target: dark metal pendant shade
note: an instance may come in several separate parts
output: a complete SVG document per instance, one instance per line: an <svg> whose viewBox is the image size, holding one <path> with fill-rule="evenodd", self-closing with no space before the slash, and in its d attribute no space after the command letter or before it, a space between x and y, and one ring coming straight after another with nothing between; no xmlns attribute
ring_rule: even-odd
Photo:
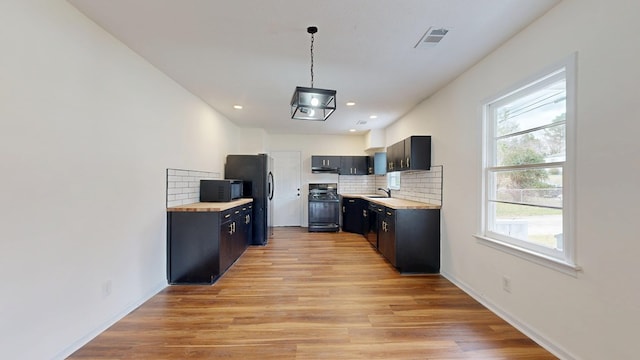
<svg viewBox="0 0 640 360"><path fill-rule="evenodd" d="M303 87L296 87L291 100L291 118L299 120L324 121L336 110L336 91L332 90Z"/></svg>
<svg viewBox="0 0 640 360"><path fill-rule="evenodd" d="M311 87L296 87L291 100L291 118L298 120L324 121L336 110L336 90L318 89L313 87L314 75L313 69L314 67L313 57L314 43L314 35L317 31L317 27L312 26L307 28L307 32L311 35Z"/></svg>

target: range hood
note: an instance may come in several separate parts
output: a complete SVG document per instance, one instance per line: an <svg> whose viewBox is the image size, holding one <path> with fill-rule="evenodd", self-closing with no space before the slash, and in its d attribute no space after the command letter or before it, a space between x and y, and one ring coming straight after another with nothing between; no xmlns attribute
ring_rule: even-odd
<svg viewBox="0 0 640 360"><path fill-rule="evenodd" d="M339 174L340 168L334 167L320 166L318 167L312 167L311 170L312 173L324 173L335 174Z"/></svg>

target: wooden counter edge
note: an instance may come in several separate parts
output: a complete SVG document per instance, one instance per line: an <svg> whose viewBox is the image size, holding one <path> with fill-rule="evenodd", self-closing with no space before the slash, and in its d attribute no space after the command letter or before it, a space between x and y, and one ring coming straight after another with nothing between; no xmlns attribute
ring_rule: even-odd
<svg viewBox="0 0 640 360"><path fill-rule="evenodd" d="M415 200L409 200L397 198L375 197L369 197L365 194L339 194L342 196L348 198L360 198L374 203L394 209L398 210L405 209L441 209L441 205L434 204L414 201ZM396 203L389 203L387 199L392 199L390 200Z"/></svg>
<svg viewBox="0 0 640 360"><path fill-rule="evenodd" d="M238 206L246 204L253 202L253 199L248 198L244 199L245 198L227 202L201 202L170 207L165 210L168 212L217 212L222 211Z"/></svg>

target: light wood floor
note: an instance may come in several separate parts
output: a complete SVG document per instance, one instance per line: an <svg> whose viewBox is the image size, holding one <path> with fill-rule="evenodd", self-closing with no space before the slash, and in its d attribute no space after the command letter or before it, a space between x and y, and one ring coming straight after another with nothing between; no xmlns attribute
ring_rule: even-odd
<svg viewBox="0 0 640 360"><path fill-rule="evenodd" d="M161 292L72 355L71 359L310 359L554 359L552 355L482 306L439 275L413 276L400 276L361 236L347 233L307 233L304 228L277 228L274 237L266 247L252 247L212 286L170 286Z"/></svg>

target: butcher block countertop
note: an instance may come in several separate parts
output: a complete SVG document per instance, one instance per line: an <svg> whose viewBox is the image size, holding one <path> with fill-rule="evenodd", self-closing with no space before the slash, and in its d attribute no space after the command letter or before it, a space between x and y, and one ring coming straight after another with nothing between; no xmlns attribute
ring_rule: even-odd
<svg viewBox="0 0 640 360"><path fill-rule="evenodd" d="M361 198L367 200L376 204L385 206L394 209L398 210L403 209L440 209L441 205L402 199L396 198L381 197L378 195L356 194L340 194L344 197L351 198Z"/></svg>
<svg viewBox="0 0 640 360"><path fill-rule="evenodd" d="M201 202L195 203L176 206L167 208L167 212L217 212L222 211L238 206L250 203L254 200L247 198L242 198L244 199L239 199L229 202Z"/></svg>

